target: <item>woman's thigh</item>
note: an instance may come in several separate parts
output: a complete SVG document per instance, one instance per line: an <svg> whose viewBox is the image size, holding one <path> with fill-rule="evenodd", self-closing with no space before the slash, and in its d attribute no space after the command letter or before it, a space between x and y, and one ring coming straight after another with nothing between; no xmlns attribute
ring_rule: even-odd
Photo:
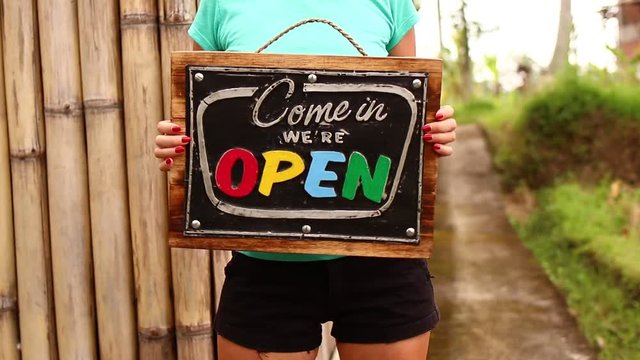
<svg viewBox="0 0 640 360"><path fill-rule="evenodd" d="M392 343L372 344L340 343L337 344L338 349L341 360L357 360L361 359L374 360L426 360L429 344L430 332L421 335Z"/></svg>
<svg viewBox="0 0 640 360"><path fill-rule="evenodd" d="M217 336L217 346L218 360L301 360L315 360L318 353L318 348L310 351L287 353L267 352L262 352L239 345L221 336Z"/></svg>

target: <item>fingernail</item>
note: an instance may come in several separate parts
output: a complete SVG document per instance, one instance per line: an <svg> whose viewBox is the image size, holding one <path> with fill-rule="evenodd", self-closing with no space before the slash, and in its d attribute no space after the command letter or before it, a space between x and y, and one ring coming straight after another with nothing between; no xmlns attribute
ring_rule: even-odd
<svg viewBox="0 0 640 360"><path fill-rule="evenodd" d="M423 130L426 132L430 132L432 129L430 125L425 125L424 127L423 125Z"/></svg>
<svg viewBox="0 0 640 360"><path fill-rule="evenodd" d="M166 165L172 165L173 161L173 159L171 158L167 158L165 161Z"/></svg>
<svg viewBox="0 0 640 360"><path fill-rule="evenodd" d="M435 150L439 150L441 149L441 145L439 144L434 144L433 147Z"/></svg>
<svg viewBox="0 0 640 360"><path fill-rule="evenodd" d="M191 142L192 138L191 140L191 137L185 136L182 139L182 143L185 144Z"/></svg>
<svg viewBox="0 0 640 360"><path fill-rule="evenodd" d="M172 129L173 132L179 132L181 131L181 127L179 126L173 126Z"/></svg>
<svg viewBox="0 0 640 360"><path fill-rule="evenodd" d="M175 153L178 154L185 152L185 148L182 146L177 146L175 149Z"/></svg>
<svg viewBox="0 0 640 360"><path fill-rule="evenodd" d="M423 136L423 139L426 141L431 141L433 138L433 136L429 134L427 134Z"/></svg>
<svg viewBox="0 0 640 360"><path fill-rule="evenodd" d="M445 117L444 116L443 114L436 114L436 120L441 120Z"/></svg>

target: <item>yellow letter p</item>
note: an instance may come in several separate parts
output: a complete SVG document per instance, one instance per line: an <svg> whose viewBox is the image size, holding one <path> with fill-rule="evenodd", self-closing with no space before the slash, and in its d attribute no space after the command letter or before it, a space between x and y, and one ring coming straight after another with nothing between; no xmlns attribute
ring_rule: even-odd
<svg viewBox="0 0 640 360"><path fill-rule="evenodd" d="M287 181L292 179L299 175L304 171L305 167L303 159L297 154L291 151L277 150L269 151L262 154L266 161L264 167L261 181L258 189L260 193L266 196L270 196L273 184ZM291 166L285 169L278 171L281 162L287 162L291 164Z"/></svg>

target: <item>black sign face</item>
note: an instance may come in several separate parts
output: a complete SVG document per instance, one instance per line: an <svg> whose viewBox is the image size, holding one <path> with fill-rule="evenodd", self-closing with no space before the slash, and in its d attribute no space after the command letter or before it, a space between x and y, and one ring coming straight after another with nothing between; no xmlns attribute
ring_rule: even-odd
<svg viewBox="0 0 640 360"><path fill-rule="evenodd" d="M350 72L278 69L202 67L188 66L187 71L187 131L193 139L187 153L186 176L186 206L184 235L189 236L308 238L417 243L419 239L422 157L421 127L426 107L426 74L394 72Z"/></svg>

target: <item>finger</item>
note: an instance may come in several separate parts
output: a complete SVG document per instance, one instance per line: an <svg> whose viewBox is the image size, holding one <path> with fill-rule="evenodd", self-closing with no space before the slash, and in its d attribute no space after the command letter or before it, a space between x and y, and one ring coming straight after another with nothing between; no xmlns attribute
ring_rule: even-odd
<svg viewBox="0 0 640 360"><path fill-rule="evenodd" d="M157 147L162 148L172 148L181 145L187 144L191 142L191 138L187 136L173 135L157 135L155 141Z"/></svg>
<svg viewBox="0 0 640 360"><path fill-rule="evenodd" d="M454 142L456 139L456 133L454 132L448 132L444 133L437 133L425 134L422 139L426 142L428 142L436 144L448 144Z"/></svg>
<svg viewBox="0 0 640 360"><path fill-rule="evenodd" d="M453 154L453 148L450 146L439 144L434 144L432 147L434 151L437 155L441 157L445 156L449 156Z"/></svg>
<svg viewBox="0 0 640 360"><path fill-rule="evenodd" d="M454 117L446 120L435 122L430 123L423 126L423 131L426 133L430 133L432 134L439 133L454 132L457 127L457 123Z"/></svg>
<svg viewBox="0 0 640 360"><path fill-rule="evenodd" d="M162 148L156 147L154 151L155 158L164 159L180 155L185 153L186 149L184 146L180 145L179 146L172 148Z"/></svg>
<svg viewBox="0 0 640 360"><path fill-rule="evenodd" d="M170 171L173 165L173 160L172 158L168 158L159 163L159 167L161 171Z"/></svg>
<svg viewBox="0 0 640 360"><path fill-rule="evenodd" d="M158 132L162 134L171 135L176 135L181 133L182 129L180 126L167 120L163 120L163 121L158 122L157 127Z"/></svg>
<svg viewBox="0 0 640 360"><path fill-rule="evenodd" d="M442 107L436 112L435 119L438 121L444 120L450 118L454 115L454 108L448 105L446 105Z"/></svg>

